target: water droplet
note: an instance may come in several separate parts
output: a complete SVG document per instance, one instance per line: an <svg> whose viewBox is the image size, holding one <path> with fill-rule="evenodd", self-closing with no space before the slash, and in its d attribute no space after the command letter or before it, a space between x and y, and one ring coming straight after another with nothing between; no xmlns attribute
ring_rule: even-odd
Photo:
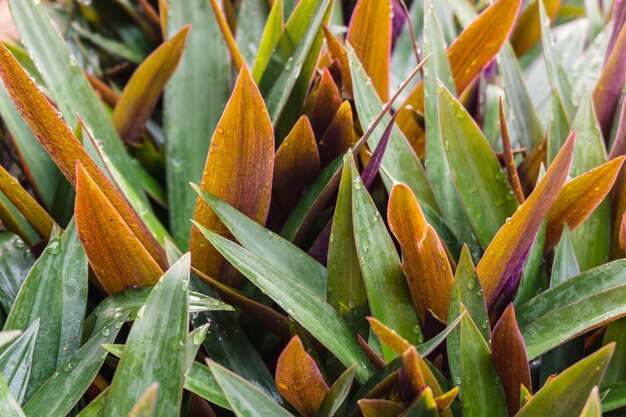
<svg viewBox="0 0 626 417"><path fill-rule="evenodd" d="M220 134L224 134L224 129L222 127L218 127L217 132Z"/></svg>
<svg viewBox="0 0 626 417"><path fill-rule="evenodd" d="M57 118L62 119L63 117L63 116L62 112L58 111L57 114Z"/></svg>
<svg viewBox="0 0 626 417"><path fill-rule="evenodd" d="M106 337L107 336L110 334L110 330L109 327L104 327L102 331L102 335Z"/></svg>
<svg viewBox="0 0 626 417"><path fill-rule="evenodd" d="M187 291L189 287L189 281L187 280L183 280L181 283L181 287L182 291Z"/></svg>
<svg viewBox="0 0 626 417"><path fill-rule="evenodd" d="M470 291L474 289L476 284L476 277L475 275L471 275L473 276L469 278L467 282L467 287Z"/></svg>
<svg viewBox="0 0 626 417"><path fill-rule="evenodd" d="M18 249L22 249L26 247L26 244L19 238L15 238L13 242L13 246Z"/></svg>
<svg viewBox="0 0 626 417"><path fill-rule="evenodd" d="M59 254L61 250L61 242L59 238L54 238L49 244L47 248L47 252L50 254L55 255Z"/></svg>
<svg viewBox="0 0 626 417"><path fill-rule="evenodd" d="M362 182L360 178L358 177L353 180L353 184L355 189L360 190L362 187Z"/></svg>

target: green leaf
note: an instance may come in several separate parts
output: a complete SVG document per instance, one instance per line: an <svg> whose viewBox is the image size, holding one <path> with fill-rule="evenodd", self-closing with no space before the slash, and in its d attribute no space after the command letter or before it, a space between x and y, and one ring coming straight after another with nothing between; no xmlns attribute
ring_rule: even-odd
<svg viewBox="0 0 626 417"><path fill-rule="evenodd" d="M399 334L411 344L418 344L419 323L416 312L412 302L400 259L384 222L373 201L364 186L353 160L350 161L352 178L352 217L355 243L367 294L371 314ZM387 361L398 355L383 346L383 356Z"/></svg>
<svg viewBox="0 0 626 417"><path fill-rule="evenodd" d="M274 267L263 259L232 242L218 235L200 227L204 235L229 262L268 295L301 325L330 350L345 366L357 365L357 380L363 381L372 374L371 366L364 353L344 321L334 309L322 299L301 284L299 279Z"/></svg>
<svg viewBox="0 0 626 417"><path fill-rule="evenodd" d="M566 112L562 101L555 88L553 86L552 90L551 111L547 145L547 161L550 165L555 158L558 152L565 142L569 134L570 126L570 120Z"/></svg>
<svg viewBox="0 0 626 417"><path fill-rule="evenodd" d="M541 34L544 59L549 79L551 84L555 89L562 102L565 113L568 117L572 117L575 110L571 82L561 63L560 59L554 46L554 36L550 28L550 19L546 11L543 1L539 0Z"/></svg>
<svg viewBox="0 0 626 417"><path fill-rule="evenodd" d="M607 412L622 408L626 406L626 381L622 381L608 385L603 385L603 391L606 392L602 400L602 411Z"/></svg>
<svg viewBox="0 0 626 417"><path fill-rule="evenodd" d="M241 245L248 250L286 273L290 272L300 279L302 284L308 286L309 290L315 293L321 298L325 298L326 288L326 269L306 253L290 242L271 232L214 195L202 189L196 185L191 185L202 199L216 214Z"/></svg>
<svg viewBox="0 0 626 417"><path fill-rule="evenodd" d="M4 311L8 314L23 282L35 260L32 254L25 243L19 237L8 232L0 232L0 250L2 254L0 258L0 303L4 309Z"/></svg>
<svg viewBox="0 0 626 417"><path fill-rule="evenodd" d="M475 233L483 247L487 247L507 218L513 214L517 207L517 203L495 154L484 136L469 114L444 86L440 84L438 88L439 106L439 118L445 149L459 194Z"/></svg>
<svg viewBox="0 0 626 417"><path fill-rule="evenodd" d="M71 25L72 30L78 33L78 34L109 53L129 61L135 64L140 64L146 57L141 51L134 48L123 43L84 28L76 22Z"/></svg>
<svg viewBox="0 0 626 417"><path fill-rule="evenodd" d="M276 122L281 115L299 77L309 53L319 36L322 22L329 14L332 3L330 0L302 0L297 6L287 23L283 32L277 42L270 59L258 83L266 104L268 112L272 121Z"/></svg>
<svg viewBox="0 0 626 417"><path fill-rule="evenodd" d="M556 247L552 269L550 287L553 287L579 274L579 270L568 226L564 227L559 245ZM583 340L579 339L571 341L548 352L542 358L540 372L540 378L542 382L546 380L551 375L559 373L577 361L584 351Z"/></svg>
<svg viewBox="0 0 626 417"><path fill-rule="evenodd" d="M460 242L467 243L473 247L478 246L478 242L474 234L459 197L453 177L451 168L446 155L439 118L439 107L438 100L431 100L425 99L425 122L426 130L425 161L426 171L442 213L442 218L451 228ZM424 98L437 97L437 83L439 79L454 95L455 88L446 47L431 0L424 1L424 43L423 54L430 57L424 66Z"/></svg>
<svg viewBox="0 0 626 417"><path fill-rule="evenodd" d="M401 33L396 40L392 51L390 68L391 70L391 85L397 85L406 79L409 75L412 69L416 67L418 63L415 55L413 41L408 24L403 24ZM409 17L416 35L417 36L423 32L423 15L424 13L423 0L416 0L411 3L409 11ZM399 101L402 103L410 92L410 90L400 96Z"/></svg>
<svg viewBox="0 0 626 417"><path fill-rule="evenodd" d="M252 71L253 79L258 83L260 80L271 57L273 51L283 31L283 0L276 0L273 4L264 27L262 37L259 38L260 42L258 46L258 50ZM256 0L247 0L250 1L258 1ZM241 52L245 55L245 52Z"/></svg>
<svg viewBox="0 0 626 417"><path fill-rule="evenodd" d="M396 181L404 183L410 187L422 206L425 204L437 212L438 208L434 195L422 166L411 146L398 127L394 125L380 168ZM364 131L368 130L379 114L383 105L352 48L348 46L348 53L356 106L359 119ZM386 126L392 121L390 115L385 115L369 138L368 143L370 149L374 150L382 137ZM392 185L390 180L386 179L386 186L389 191Z"/></svg>
<svg viewBox="0 0 626 417"><path fill-rule="evenodd" d="M48 417L65 417L77 403L91 384L101 367L106 357L107 353L101 344L113 342L128 315L121 314L109 322L100 332L95 335L68 359L66 363L62 364L56 371L35 393L24 406L24 411L27 416L38 417L44 415Z"/></svg>
<svg viewBox="0 0 626 417"><path fill-rule="evenodd" d="M544 131L526 86L523 74L518 61L511 46L508 42L500 52L497 58L499 71L502 77L506 94L505 95L506 101L510 109L510 113L515 116L512 120L521 144L531 150L543 140L544 135ZM566 133L562 140L566 139Z"/></svg>
<svg viewBox="0 0 626 417"><path fill-rule="evenodd" d="M0 414L4 417L25 417L24 413L19 406L19 405L11 393L4 379L0 375Z"/></svg>
<svg viewBox="0 0 626 417"><path fill-rule="evenodd" d="M576 131L576 139L570 174L573 178L605 163L607 158L605 145L599 125L593 108L593 104L590 96L586 94L581 99L577 114L572 123L572 131ZM610 225L610 211L609 202L605 200L572 234L572 240L581 271L598 266L607 261L608 257L610 235L609 231Z"/></svg>
<svg viewBox="0 0 626 417"><path fill-rule="evenodd" d="M34 349L39 329L39 319L36 319L21 336L0 354L0 371L17 402L21 404L25 396L31 370Z"/></svg>
<svg viewBox="0 0 626 417"><path fill-rule="evenodd" d="M237 417L264 417L268 416L285 417L293 416L291 414L274 402L267 396L250 383L232 372L212 361L209 361L209 367L213 375L219 384L234 412Z"/></svg>
<svg viewBox="0 0 626 417"><path fill-rule="evenodd" d="M463 417L483 416L487 417L507 415L507 408L504 395L488 345L469 315L465 315L461 321L460 336L460 363L461 391L463 402Z"/></svg>
<svg viewBox="0 0 626 417"><path fill-rule="evenodd" d="M584 407L579 417L602 417L602 412L601 399L600 399L598 387L596 385L592 390Z"/></svg>
<svg viewBox="0 0 626 417"><path fill-rule="evenodd" d="M82 334L82 325L86 307L87 279L87 259L78 238L73 221L61 237L60 231L53 232L50 242L27 276L19 292L5 324L5 329L25 329L39 317L40 328L33 357L33 364L26 399L30 397L60 365L64 363L79 347Z"/></svg>
<svg viewBox="0 0 626 417"><path fill-rule="evenodd" d="M24 163L30 172L30 176L38 193L47 207L51 207L55 196L55 191L62 177L60 172L47 153L32 133L29 127L24 121L9 96L1 81L0 82L0 115L10 132L17 148Z"/></svg>
<svg viewBox="0 0 626 417"><path fill-rule="evenodd" d="M128 414L127 417L153 417L155 413L157 397L159 385L158 383L154 383L149 386L139 399L135 405Z"/></svg>
<svg viewBox="0 0 626 417"><path fill-rule="evenodd" d="M209 148L211 135L215 128L230 94L230 72L227 49L208 1L199 0L185 1L166 0L169 7L167 13L167 37L171 37L184 26L191 23L192 27L187 40L183 56L175 73L166 87L164 97L164 123L167 184L170 219L170 225L176 245L184 250L188 247L191 228L188 219L193 217L198 198L188 185L190 181L198 183L201 178Z"/></svg>
<svg viewBox="0 0 626 417"><path fill-rule="evenodd" d="M584 272L560 284L550 288L519 307L517 314L518 323L526 344L529 360L533 359L545 352L589 330L609 322L626 314L626 308L623 304L623 298L626 291L626 261L621 260L612 262Z"/></svg>
<svg viewBox="0 0 626 417"><path fill-rule="evenodd" d="M185 380L184 388L205 399L210 402L223 408L230 409L230 406L220 387L208 367L196 362L194 362Z"/></svg>
<svg viewBox="0 0 626 417"><path fill-rule="evenodd" d="M338 378L327 393L322 402L317 413L317 417L330 417L334 416L345 402L350 392L353 382L355 374L355 367L353 366L349 368L342 374Z"/></svg>
<svg viewBox="0 0 626 417"><path fill-rule="evenodd" d="M344 318L353 331L366 334L367 327L364 318L368 311L366 291L354 239L354 234L352 208L352 183L351 166L353 158L351 152L344 156L344 165L333 220L328 251L328 284L327 297L329 304L335 308Z"/></svg>
<svg viewBox="0 0 626 417"><path fill-rule="evenodd" d="M240 50L246 62L250 65L255 62L270 10L268 2L264 0L243 0L240 5L237 20L237 25L236 40Z"/></svg>
<svg viewBox="0 0 626 417"><path fill-rule="evenodd" d="M72 54L47 14L43 5L32 1L11 0L9 3L13 19L20 33L23 42L31 57L39 69L53 100L69 126L78 126L78 112L101 142L106 153L139 196L147 203L147 199L143 191L138 177L130 162L130 158L109 117ZM101 159L96 151L90 143L85 143L85 147L93 159L100 165Z"/></svg>
<svg viewBox="0 0 626 417"><path fill-rule="evenodd" d="M462 305L471 317L474 322L478 324L477 328L485 341L490 341L490 333L489 318L481 284L478 278L467 246L464 246L457 267L452 289L452 297L448 314L448 327L451 327L454 322L460 320ZM448 361L453 382L456 386L461 384L461 359L460 342L461 332L459 328L452 330L447 338L448 357Z"/></svg>
<svg viewBox="0 0 626 417"><path fill-rule="evenodd" d="M614 350L614 345L608 345L588 356L560 374L536 393L516 415L516 417L544 416L559 417L578 416L582 410L593 387L599 385Z"/></svg>
<svg viewBox="0 0 626 417"><path fill-rule="evenodd" d="M144 311L139 312L127 340L125 349L113 379L104 414L105 417L123 415L127 414L148 387L155 382L159 382L159 395L156 416L169 416L177 414L181 406L185 367L185 344L187 339L190 255L188 253L175 263L161 278L148 297Z"/></svg>
<svg viewBox="0 0 626 417"><path fill-rule="evenodd" d="M515 298L514 304L518 306L529 300L547 287L547 276L543 260L543 254L546 235L546 229L547 221L544 219L538 231L523 268L520 285Z"/></svg>

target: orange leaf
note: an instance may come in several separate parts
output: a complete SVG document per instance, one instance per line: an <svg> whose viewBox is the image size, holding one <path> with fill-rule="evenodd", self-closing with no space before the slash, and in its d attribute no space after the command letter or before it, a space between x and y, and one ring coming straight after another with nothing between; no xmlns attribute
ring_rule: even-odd
<svg viewBox="0 0 626 417"><path fill-rule="evenodd" d="M352 81L348 57L344 47L328 28L324 23L322 26L328 48L330 52L338 61L342 77L343 91L346 96L352 97Z"/></svg>
<svg viewBox="0 0 626 417"><path fill-rule="evenodd" d="M389 201L388 216L390 228L400 244L402 251L402 264L412 298L421 322L425 324L426 311L431 310L441 320L446 322L450 297L452 290L453 274L444 248L434 229L427 223L419 204L409 187L403 184L398 184L393 187Z"/></svg>
<svg viewBox="0 0 626 417"><path fill-rule="evenodd" d="M505 311L497 323L493 330L491 341L491 350L493 359L503 386L507 402L509 412L509 416L513 416L520 409L520 390L521 384L531 390L531 378L529 365L523 338L517 325L514 309L511 303Z"/></svg>
<svg viewBox="0 0 626 417"><path fill-rule="evenodd" d="M539 0L534 0L521 13L511 36L511 43L517 56L521 56L535 45L541 37L541 33L539 7ZM547 13L551 21L555 18L560 7L561 0L544 0L544 4Z"/></svg>
<svg viewBox="0 0 626 417"><path fill-rule="evenodd" d="M328 69L324 68L321 76L317 85L309 96L304 108L304 112L308 117L311 123L316 138L320 138L331 123L335 115L342 104L342 97Z"/></svg>
<svg viewBox="0 0 626 417"><path fill-rule="evenodd" d="M249 217L261 224L265 223L269 211L274 155L274 136L271 122L262 97L247 68L243 66L234 89L211 140L211 144L202 179L201 188L215 195ZM230 281L233 276L232 269L228 270L226 261L203 236L197 228L193 226L190 244L193 265L206 274L216 279ZM227 229L212 210L199 198L196 208L194 220L210 230L223 236L231 237Z"/></svg>
<svg viewBox="0 0 626 417"><path fill-rule="evenodd" d="M493 59L507 39L514 23L522 0L499 0L483 11L470 26L465 29L448 49L448 57L457 92L461 93L480 73L484 67ZM412 112L424 113L424 88L421 81L402 106L398 113L397 123L411 143L419 156L424 153L424 133L412 114ZM411 111L405 107L412 107Z"/></svg>
<svg viewBox="0 0 626 417"><path fill-rule="evenodd" d="M76 170L76 189L75 212L76 225L79 236L93 270L104 289L109 293L115 293L131 287L152 285L157 282L163 271L142 244L100 188L78 160Z"/></svg>
<svg viewBox="0 0 626 417"><path fill-rule="evenodd" d="M564 185L548 214L544 254L551 249L558 243L565 223L572 230L576 229L596 208L610 191L621 169L625 155L611 160L573 179Z"/></svg>
<svg viewBox="0 0 626 417"><path fill-rule="evenodd" d="M359 0L354 9L350 22L346 39L353 48L366 73L370 76L374 87L383 102L387 102L389 98L389 71L391 51L392 23L392 9L391 0Z"/></svg>
<svg viewBox="0 0 626 417"><path fill-rule="evenodd" d="M348 101L344 101L337 111L328 127L319 142L319 146L320 160L323 167L331 162L349 148L356 138L354 129L352 109Z"/></svg>
<svg viewBox="0 0 626 417"><path fill-rule="evenodd" d="M490 314L492 318L496 318L502 310L511 300L517 290L523 266L541 223L544 217L555 201L559 192L568 175L572 158L574 142L574 135L572 134L561 149L543 179L529 197L500 229L487 248L477 267L476 271L482 285Z"/></svg>
<svg viewBox="0 0 626 417"><path fill-rule="evenodd" d="M165 42L150 55L136 70L126 85L111 117L114 125L122 138L129 141L136 141L141 134L145 124L155 107L163 89L177 67L183 52L184 46L191 26L187 25L169 40Z"/></svg>
<svg viewBox="0 0 626 417"><path fill-rule="evenodd" d="M274 158L273 193L273 200L282 214L289 214L298 202L303 192L318 175L320 168L320 159L311 125L307 117L302 116L280 146Z"/></svg>
<svg viewBox="0 0 626 417"><path fill-rule="evenodd" d="M455 386L455 387L443 394L434 398L434 402L435 401L439 410L444 410L448 409L456 398L459 392L459 386Z"/></svg>
<svg viewBox="0 0 626 417"><path fill-rule="evenodd" d="M374 317L366 317L372 330L381 342L388 346L392 351L398 355L401 355L412 345L407 341L394 330L388 327Z"/></svg>
<svg viewBox="0 0 626 417"><path fill-rule="evenodd" d="M26 219L44 238L48 238L52 231L55 222L42 206L20 185L18 181L14 178L0 164L0 190Z"/></svg>
<svg viewBox="0 0 626 417"><path fill-rule="evenodd" d="M295 336L288 344L279 357L276 369L276 383L279 393L304 417L315 417L320 406L325 396L329 389L312 357L306 352L302 343L299 337Z"/></svg>
<svg viewBox="0 0 626 417"><path fill-rule="evenodd" d="M58 116L57 112L21 66L6 48L0 42L0 75L8 92L20 113L38 140L71 184L76 185L76 164L78 160L128 226L153 258L164 268L167 264L164 251L155 238L147 229L136 213L124 198L100 170L80 143L66 123Z"/></svg>

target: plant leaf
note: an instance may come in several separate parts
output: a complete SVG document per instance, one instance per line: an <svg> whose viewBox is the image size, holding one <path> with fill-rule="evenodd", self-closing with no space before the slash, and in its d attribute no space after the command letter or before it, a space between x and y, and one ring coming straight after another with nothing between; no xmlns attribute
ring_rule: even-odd
<svg viewBox="0 0 626 417"><path fill-rule="evenodd" d="M253 78L257 82L259 82L264 72L271 57L273 51L283 31L283 0L276 0L273 4L263 30L262 38L261 36L258 50L252 71Z"/></svg>
<svg viewBox="0 0 626 417"><path fill-rule="evenodd" d="M337 357L345 366L357 365L357 379L364 382L372 373L370 365L361 349L345 323L334 309L315 293L301 283L292 272L288 274L268 263L262 258L252 253L230 241L206 229L200 229L208 240L241 272L257 286L263 290L277 303L281 306L301 325L313 335Z"/></svg>
<svg viewBox="0 0 626 417"><path fill-rule="evenodd" d="M273 402L271 398L266 395L253 385L239 376L212 361L208 361L209 368L222 389L224 394L237 417L263 417L271 415L278 417L288 417L292 415L277 404Z"/></svg>
<svg viewBox="0 0 626 417"><path fill-rule="evenodd" d="M31 370L34 349L38 334L39 328L39 319L36 319L24 332L24 333L0 354L0 371L17 402L21 404L25 396Z"/></svg>
<svg viewBox="0 0 626 417"><path fill-rule="evenodd" d="M542 415L549 415L555 417L578 415L583 410L589 394L595 386L599 384L605 371L614 349L614 345L608 345L595 352L560 374L535 394L515 416L524 417Z"/></svg>
<svg viewBox="0 0 626 417"><path fill-rule="evenodd" d="M142 63L133 74L124 89L111 116L113 124L122 139L133 142L137 141L143 130L145 124L149 119L166 84L175 71L183 53L185 43L190 29L188 24L169 40L165 42L148 57Z"/></svg>
<svg viewBox="0 0 626 417"><path fill-rule="evenodd" d="M164 254L158 243L145 227L138 216L102 172L94 161L82 146L65 122L58 117L57 113L44 95L30 79L24 70L3 45L0 45L0 76L20 113L40 142L72 185L76 186L76 161L80 162L124 220L146 249L160 264L165 264Z"/></svg>
<svg viewBox="0 0 626 417"><path fill-rule="evenodd" d="M463 413L464 417L485 416L503 416L507 414L507 408L503 390L498 377L487 343L469 315L465 315L460 324L460 361L461 391L464 408ZM461 311L465 310L461 306Z"/></svg>
<svg viewBox="0 0 626 417"><path fill-rule="evenodd" d="M0 232L0 249L4 255L0 259L0 303L7 314L8 314L23 282L35 261L35 259L25 243L17 236L8 232Z"/></svg>
<svg viewBox="0 0 626 417"><path fill-rule="evenodd" d="M389 400L377 399L363 399L358 401L359 408L364 417L397 417L404 411L404 407L397 403Z"/></svg>
<svg viewBox="0 0 626 417"><path fill-rule="evenodd" d="M63 117L70 126L76 126L78 122L77 111L81 114L87 125L93 129L95 135L102 143L104 150L116 167L132 186L137 195L148 204L137 174L110 119L73 55L55 27L42 5L31 2L15 1L9 1L11 14L29 54L38 67L48 89ZM9 93L15 102L14 81L9 81L6 74L6 49L1 48L3 57L0 74ZM16 106L24 116L24 112L40 112L38 105L25 110L24 96ZM99 164L101 162L97 154L90 144L86 144L87 153ZM26 120L36 136L42 135L29 120ZM29 87L36 88L32 82Z"/></svg>
<svg viewBox="0 0 626 417"><path fill-rule="evenodd" d="M508 37L516 18L521 4L521 0L512 0L508 1L497 1L483 11L473 23L465 29L448 49L448 57L456 89L460 94L481 73L483 69L496 55ZM403 104L398 115L398 125L409 140L412 146L418 154L422 154L424 150L424 136L420 127L411 114L411 111L422 112L424 108L424 85L420 82Z"/></svg>
<svg viewBox="0 0 626 417"><path fill-rule="evenodd" d="M295 336L288 344L279 356L276 368L276 383L280 393L303 417L315 417L325 396L329 389L312 357L306 352L303 344L299 337Z"/></svg>
<svg viewBox="0 0 626 417"><path fill-rule="evenodd" d="M539 5L539 0L534 0L527 4L517 20L515 28L511 36L511 43L517 56L522 56L536 44L541 39L541 29ZM561 0L544 0L544 5L551 20L555 18L560 7Z"/></svg>
<svg viewBox="0 0 626 417"><path fill-rule="evenodd" d="M51 216L39 204L19 183L4 167L0 166L0 190L39 233L43 237L49 236L55 223Z"/></svg>
<svg viewBox="0 0 626 417"><path fill-rule="evenodd" d="M483 246L487 247L504 222L517 209L517 204L498 161L488 142L478 127L464 108L443 85L438 84L439 118L446 153L460 197L476 236Z"/></svg>
<svg viewBox="0 0 626 417"><path fill-rule="evenodd" d="M602 417L602 406L598 388L596 385L592 390L582 411L581 412L580 417Z"/></svg>
<svg viewBox="0 0 626 417"><path fill-rule="evenodd" d="M352 186L352 215L355 243L370 308L372 315L389 327L393 329L412 344L416 344L419 324L411 299L400 261L390 236L378 210L363 184L356 167L351 160ZM393 351L383 347L383 358L389 360L396 356Z"/></svg>
<svg viewBox="0 0 626 417"><path fill-rule="evenodd" d="M385 103L389 98L389 69L391 56L392 36L392 0L359 0L353 11L347 33L346 40L352 47L367 74L371 77L372 84L381 100Z"/></svg>
<svg viewBox="0 0 626 417"><path fill-rule="evenodd" d="M185 347L188 325L188 299L190 255L186 254L174 264L163 276L150 294L143 311L134 323L127 340L125 349L112 382L104 414L105 417L127 414L148 387L156 381L159 385L159 395L155 416L170 416L179 412L182 400L185 366ZM161 366L167 362L167 367Z"/></svg>
<svg viewBox="0 0 626 417"><path fill-rule="evenodd" d="M3 378L0 375L0 412L3 416L10 417L25 417L24 413L15 399L12 394Z"/></svg>
<svg viewBox="0 0 626 417"><path fill-rule="evenodd" d="M77 175L76 188L77 192L75 206L77 230L91 266L100 283L109 294L117 292L136 285L143 286L156 284L163 270L146 249L92 177L78 161L76 169Z"/></svg>
<svg viewBox="0 0 626 417"><path fill-rule="evenodd" d="M430 310L436 317L443 321L447 320L449 301L452 290L453 276L450 264L443 245L433 228L428 224L419 204L410 189L405 184L396 184L393 188L390 196L388 210L388 219L390 228L398 241L402 250L402 268L405 274L411 296L421 322L425 323L426 312Z"/></svg>
<svg viewBox="0 0 626 417"><path fill-rule="evenodd" d="M156 409L157 396L158 392L159 385L158 383L154 383L148 387L144 393L139 399L135 405L130 411L126 417L153 417L155 413Z"/></svg>
<svg viewBox="0 0 626 417"><path fill-rule="evenodd" d="M217 382L208 367L196 362L194 362L189 370L189 373L185 379L185 383L184 388L205 399L210 402L223 408L230 409L230 406Z"/></svg>
<svg viewBox="0 0 626 417"><path fill-rule="evenodd" d="M188 220L192 217L197 203L197 197L188 186L189 181L196 183L200 181L209 148L209 136L214 130L230 94L230 68L228 60L224 59L227 55L228 51L219 30L208 1L192 2L183 2L172 0L160 0L166 7L160 11L162 17L167 16L164 38L171 38L186 25L191 24L192 28L189 33L185 48L185 52L176 71L165 89L164 100L164 122L167 186L170 225L176 245L184 250L188 247L191 228Z"/></svg>
<svg viewBox="0 0 626 417"><path fill-rule="evenodd" d="M523 267L543 218L557 198L558 193L566 179L572 162L575 137L572 135L559 153L542 180L528 198L498 232L489 245L477 267L477 272L484 289L489 311L492 318L497 316L509 302L513 301L517 289L519 284Z"/></svg>
<svg viewBox="0 0 626 417"><path fill-rule="evenodd" d="M33 357L33 363L26 398L27 400L80 345L82 330L82 322L86 306L87 274L87 264L85 255L79 243L75 227L72 223L62 236L58 229L54 232L48 245L35 263L24 281L6 321L4 328L24 330L36 320L40 320L40 327ZM76 292L68 291L70 287L76 288Z"/></svg>
<svg viewBox="0 0 626 417"><path fill-rule="evenodd" d="M246 67L240 71L237 83L211 141L211 146L202 180L201 188L216 195L259 223L264 223L269 210L274 156L274 137L271 123L261 95ZM206 274L219 280L232 279L232 270L228 270L225 261L214 248L209 245L198 230L194 228L191 235L190 247L194 266ZM198 201L194 218L196 222L224 236L228 236L227 230L216 214L202 201Z"/></svg>
<svg viewBox="0 0 626 417"><path fill-rule="evenodd" d="M51 417L62 417L67 415L80 399L93 381L101 367L107 355L106 351L101 345L113 342L126 319L126 315L122 314L116 318L112 320L98 333L93 336L63 364L57 370L34 394L24 406L24 413L30 417L45 415Z"/></svg>
<svg viewBox="0 0 626 417"><path fill-rule="evenodd" d="M516 322L514 309L511 303L505 310L493 329L493 334L491 340L491 346L492 356L497 370L502 383L507 403L509 416L513 416L520 409L520 387L524 385L529 391L532 390L530 369L528 365L528 359L523 339Z"/></svg>
<svg viewBox="0 0 626 417"><path fill-rule="evenodd" d="M321 404L317 413L317 417L331 417L337 413L338 411L345 402L350 392L354 379L356 366L351 366L343 373L337 379L326 394Z"/></svg>
<svg viewBox="0 0 626 417"><path fill-rule="evenodd" d="M259 87L265 99L269 115L272 121L276 122L283 111L300 73L303 68L309 52L313 48L323 21L330 10L331 0L304 0L299 3L289 19L280 37L277 41L270 59L259 80Z"/></svg>

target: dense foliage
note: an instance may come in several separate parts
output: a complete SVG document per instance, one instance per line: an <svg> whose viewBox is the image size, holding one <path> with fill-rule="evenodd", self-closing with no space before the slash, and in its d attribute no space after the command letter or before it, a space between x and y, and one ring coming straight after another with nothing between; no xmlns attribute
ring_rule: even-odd
<svg viewBox="0 0 626 417"><path fill-rule="evenodd" d="M626 105L622 105L626 76L626 0L313 0L7 0L21 39L0 45L0 321L0 416L129 416L478 417L580 417L623 415L626 409L626 221Z"/></svg>

